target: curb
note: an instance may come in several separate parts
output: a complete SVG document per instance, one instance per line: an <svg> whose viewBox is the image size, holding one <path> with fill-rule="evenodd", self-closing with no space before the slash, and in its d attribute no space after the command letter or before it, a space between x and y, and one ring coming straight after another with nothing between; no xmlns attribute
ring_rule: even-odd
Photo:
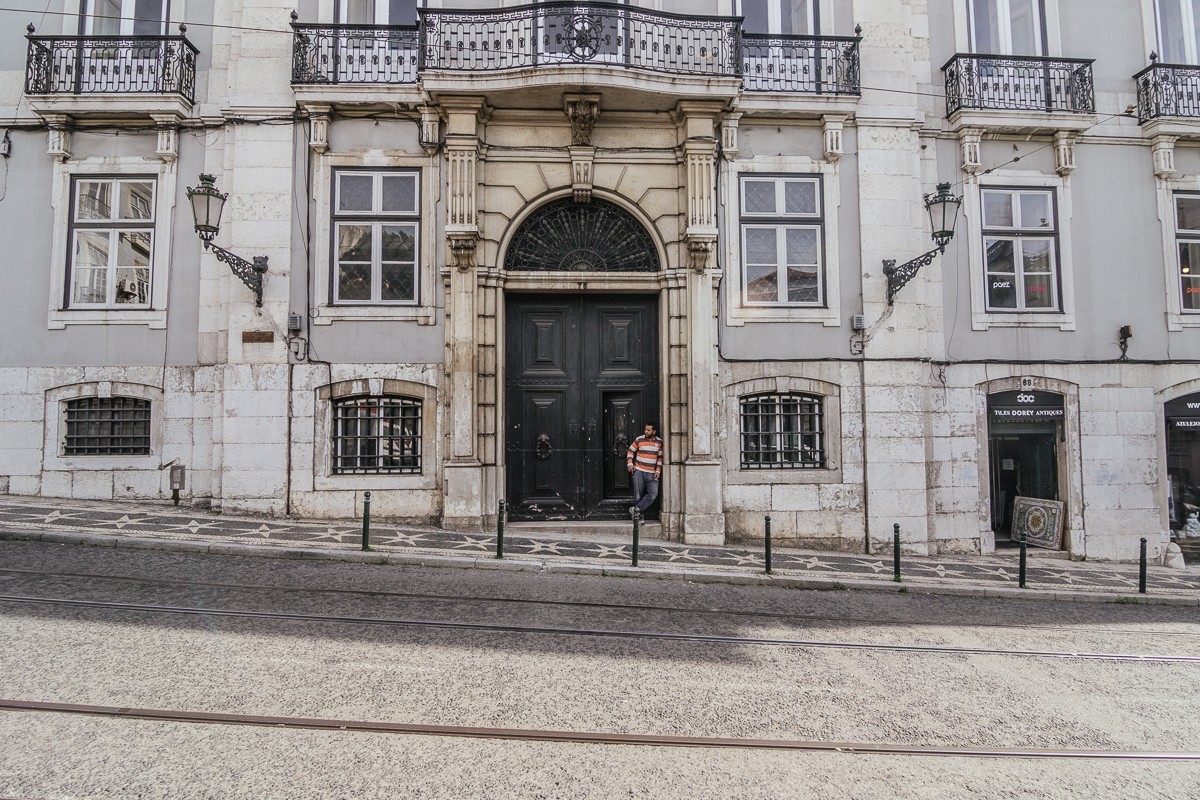
<svg viewBox="0 0 1200 800"><path fill-rule="evenodd" d="M682 580L700 583L763 586L815 591L839 591L843 590L1004 599L1032 599L1090 603L1153 605L1188 607L1200 606L1200 597L1152 594L1126 594L1108 591L1063 591L1059 589L1020 588L1003 586L958 585L906 580L898 585L892 581L737 573L709 570L683 570L652 566L640 567L516 558L503 559L353 550L331 550L219 542L53 531L0 531L0 541L23 541L143 550L150 550L310 561L329 561L383 565L470 569L665 580Z"/></svg>

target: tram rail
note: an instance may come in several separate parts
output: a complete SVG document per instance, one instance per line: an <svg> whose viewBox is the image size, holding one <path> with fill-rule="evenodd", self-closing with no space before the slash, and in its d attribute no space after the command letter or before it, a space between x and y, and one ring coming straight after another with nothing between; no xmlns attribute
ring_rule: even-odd
<svg viewBox="0 0 1200 800"><path fill-rule="evenodd" d="M120 719L219 725L231 725L294 729L564 743L662 747L729 748L760 750L823 752L846 754L899 755L1039 759L1200 761L1200 752L1141 751L1007 748L806 740L784 740L710 737L610 732L551 730L458 726L239 714L0 699L0 711L86 715Z"/></svg>
<svg viewBox="0 0 1200 800"><path fill-rule="evenodd" d="M789 647L803 649L829 649L886 652L1003 656L1013 657L1153 663L1200 664L1200 656L1083 652L974 647L959 647L820 640L782 639L699 634L498 624L490 623L329 615L173 606L7 595L0 595L0 601L5 603L130 612L339 624L368 625L440 630L532 635L573 636L748 646Z"/></svg>

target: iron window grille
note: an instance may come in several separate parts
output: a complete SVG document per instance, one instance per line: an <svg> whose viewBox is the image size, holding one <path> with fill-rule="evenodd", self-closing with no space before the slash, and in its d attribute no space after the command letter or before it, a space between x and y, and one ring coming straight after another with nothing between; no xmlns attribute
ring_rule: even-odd
<svg viewBox="0 0 1200 800"><path fill-rule="evenodd" d="M335 401L334 408L333 449L333 474L419 474L422 470L422 401L410 398L382 396L351 398Z"/></svg>
<svg viewBox="0 0 1200 800"><path fill-rule="evenodd" d="M156 182L152 177L108 178L87 176L72 179L72 205L69 236L68 275L64 301L67 308L149 308L151 296L151 265L153 256Z"/></svg>
<svg viewBox="0 0 1200 800"><path fill-rule="evenodd" d="M824 439L823 398L817 395L803 394L758 394L740 398L741 459L741 469L816 469L826 467Z"/></svg>
<svg viewBox="0 0 1200 800"><path fill-rule="evenodd" d="M416 305L419 297L418 242L420 174L418 170L382 170L338 169L333 172L333 262L331 294L334 304Z"/></svg>
<svg viewBox="0 0 1200 800"><path fill-rule="evenodd" d="M987 310L1001 312L1054 312L1061 309L1056 198L1052 190L1026 189L985 189L981 192L983 220L982 224Z"/></svg>
<svg viewBox="0 0 1200 800"><path fill-rule="evenodd" d="M1181 298L1181 308L1184 313L1200 313L1200 194L1179 194L1175 196L1176 210L1176 235L1179 258L1179 274Z"/></svg>
<svg viewBox="0 0 1200 800"><path fill-rule="evenodd" d="M84 398L67 401L65 405L66 431L64 442L64 456L148 455L150 451L151 404L148 400L124 397Z"/></svg>
<svg viewBox="0 0 1200 800"><path fill-rule="evenodd" d="M824 224L822 208L822 180L820 176L775 176L754 174L742 176L740 184L741 204L742 288L744 303L750 306L798 306L823 307L825 302L824 263Z"/></svg>

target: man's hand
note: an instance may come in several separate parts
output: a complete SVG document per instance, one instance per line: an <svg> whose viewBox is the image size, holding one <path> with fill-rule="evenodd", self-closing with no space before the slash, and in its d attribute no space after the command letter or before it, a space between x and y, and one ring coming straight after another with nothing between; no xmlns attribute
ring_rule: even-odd
<svg viewBox="0 0 1200 800"><path fill-rule="evenodd" d="M627 471L630 475L634 472L634 468L633 465L629 464L627 466Z"/></svg>

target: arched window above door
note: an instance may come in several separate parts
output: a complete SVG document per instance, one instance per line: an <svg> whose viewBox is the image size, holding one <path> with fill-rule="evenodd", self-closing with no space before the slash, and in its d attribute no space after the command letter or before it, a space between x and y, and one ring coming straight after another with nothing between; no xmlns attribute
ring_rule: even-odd
<svg viewBox="0 0 1200 800"><path fill-rule="evenodd" d="M651 235L632 214L611 202L596 198L585 204L575 202L570 196L546 204L532 213L519 227L508 246L504 261L506 269L522 271L607 272L657 272L660 268L658 254Z"/></svg>

